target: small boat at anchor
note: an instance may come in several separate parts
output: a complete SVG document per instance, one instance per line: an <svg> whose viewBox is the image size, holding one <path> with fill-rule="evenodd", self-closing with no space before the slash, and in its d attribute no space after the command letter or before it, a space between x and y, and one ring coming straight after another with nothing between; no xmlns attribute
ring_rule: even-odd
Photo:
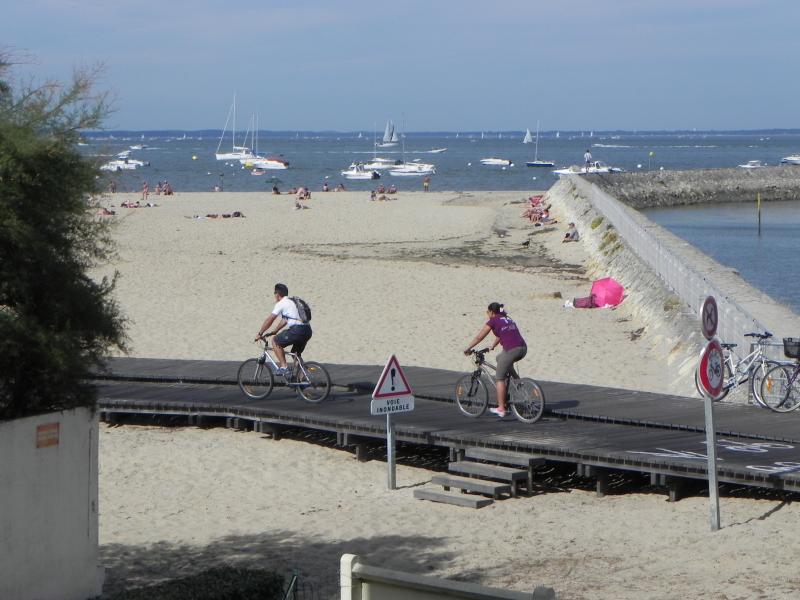
<svg viewBox="0 0 800 600"><path fill-rule="evenodd" d="M411 162L389 168L389 174L393 176L420 176L431 175L436 173L434 164L430 164L415 162Z"/></svg>
<svg viewBox="0 0 800 600"><path fill-rule="evenodd" d="M380 178L380 173L378 171L371 169L366 169L364 165L360 163L352 163L348 169L341 171L341 175L347 179L352 180L372 180Z"/></svg>
<svg viewBox="0 0 800 600"><path fill-rule="evenodd" d="M480 159L481 164L489 166L504 166L509 167L514 165L512 160L503 158L492 157Z"/></svg>
<svg viewBox="0 0 800 600"><path fill-rule="evenodd" d="M552 173L562 176L567 175L575 175L598 174L623 172L623 169L616 167L612 167L601 161L592 161L587 168L587 166L582 167L575 165L565 168L553 170Z"/></svg>
<svg viewBox="0 0 800 600"><path fill-rule="evenodd" d="M759 160L751 160L746 163L738 165L739 168L750 169L764 168L766 165Z"/></svg>

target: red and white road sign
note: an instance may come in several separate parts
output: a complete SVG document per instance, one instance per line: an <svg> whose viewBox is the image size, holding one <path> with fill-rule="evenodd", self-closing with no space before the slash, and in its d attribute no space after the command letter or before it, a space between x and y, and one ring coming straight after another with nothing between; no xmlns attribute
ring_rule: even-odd
<svg viewBox="0 0 800 600"><path fill-rule="evenodd" d="M699 382L703 390L713 399L719 398L724 385L724 357L721 345L717 339L711 339L701 354L700 363L698 369Z"/></svg>
<svg viewBox="0 0 800 600"><path fill-rule="evenodd" d="M716 301L713 296L708 296L704 302L701 311L701 329L704 336L707 340L711 340L716 335L718 323L718 309Z"/></svg>
<svg viewBox="0 0 800 600"><path fill-rule="evenodd" d="M412 391L395 355L392 354L383 370L376 386L372 394L373 399L404 397L412 395Z"/></svg>

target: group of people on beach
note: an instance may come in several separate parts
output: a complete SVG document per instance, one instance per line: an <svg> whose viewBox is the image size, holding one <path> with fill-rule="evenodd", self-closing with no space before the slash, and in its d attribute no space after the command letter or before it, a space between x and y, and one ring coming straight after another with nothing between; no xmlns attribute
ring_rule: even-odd
<svg viewBox="0 0 800 600"><path fill-rule="evenodd" d="M537 227L554 225L559 222L550 215L551 204L544 204L544 195L535 195L528 198L526 207L519 217L527 219ZM580 237L574 222L570 222L562 242L568 242L579 241Z"/></svg>
<svg viewBox="0 0 800 600"><path fill-rule="evenodd" d="M157 185L154 191L156 195L173 195L174 193L172 186L167 180L162 181L158 181ZM149 183L145 181L142 184L141 190L142 194L142 201L146 202L150 193ZM115 192L116 187L114 187Z"/></svg>

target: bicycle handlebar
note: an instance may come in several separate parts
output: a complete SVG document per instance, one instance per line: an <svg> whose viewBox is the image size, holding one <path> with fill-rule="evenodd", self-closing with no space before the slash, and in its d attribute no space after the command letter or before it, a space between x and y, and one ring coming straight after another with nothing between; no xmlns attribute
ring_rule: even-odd
<svg viewBox="0 0 800 600"><path fill-rule="evenodd" d="M762 334L763 333L753 332L744 334L744 337L755 337L761 339L759 340L764 340L773 337L773 336L774 335L767 331L766 331Z"/></svg>

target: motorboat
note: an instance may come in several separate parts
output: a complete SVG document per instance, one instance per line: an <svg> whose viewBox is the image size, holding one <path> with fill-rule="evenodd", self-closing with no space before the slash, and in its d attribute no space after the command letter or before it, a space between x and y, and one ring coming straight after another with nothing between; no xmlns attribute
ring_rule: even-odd
<svg viewBox="0 0 800 600"><path fill-rule="evenodd" d="M492 166L513 166L513 162L509 159L500 158L494 157L486 158L480 159L480 161L483 165Z"/></svg>
<svg viewBox="0 0 800 600"><path fill-rule="evenodd" d="M341 175L347 179L352 180L372 180L380 178L380 173L373 169L366 169L362 163L352 163L348 169L341 171Z"/></svg>
<svg viewBox="0 0 800 600"><path fill-rule="evenodd" d="M800 165L800 155L791 155L781 159L781 164Z"/></svg>
<svg viewBox="0 0 800 600"><path fill-rule="evenodd" d="M116 172L124 170L134 170L138 167L149 166L149 162L131 158L129 157L130 151L128 150L119 153L111 160L100 166L100 170Z"/></svg>
<svg viewBox="0 0 800 600"><path fill-rule="evenodd" d="M448 150L447 149L446 147L444 148L437 148L426 151L429 153L442 153Z"/></svg>
<svg viewBox="0 0 800 600"><path fill-rule="evenodd" d="M436 174L435 167L436 165L416 162L411 162L389 168L389 174L393 176L422 176Z"/></svg>
<svg viewBox="0 0 800 600"><path fill-rule="evenodd" d="M583 167L575 165L565 168L553 170L553 173L561 176L566 175L576 175L595 174L614 173L623 172L623 169L616 167L612 167L601 161L591 161L588 167L583 165Z"/></svg>
<svg viewBox="0 0 800 600"><path fill-rule="evenodd" d="M250 166L255 169L276 170L284 170L289 168L290 163L279 156L271 156L261 157L257 156L253 158L245 160L240 159L240 162L245 166Z"/></svg>
<svg viewBox="0 0 800 600"><path fill-rule="evenodd" d="M401 165L403 164L403 161L399 159L390 159L379 157L374 157L371 161L363 164L363 168L377 170L386 169Z"/></svg>
<svg viewBox="0 0 800 600"><path fill-rule="evenodd" d="M750 160L745 164L741 164L737 166L740 168L751 169L762 168L766 166L759 160Z"/></svg>

